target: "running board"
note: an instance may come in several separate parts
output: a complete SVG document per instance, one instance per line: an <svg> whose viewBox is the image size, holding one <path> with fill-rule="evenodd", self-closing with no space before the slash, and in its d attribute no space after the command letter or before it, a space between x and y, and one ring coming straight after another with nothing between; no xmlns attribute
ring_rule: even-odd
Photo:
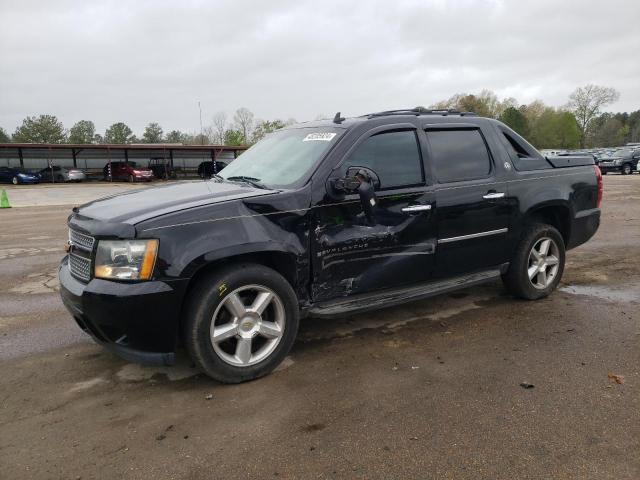
<svg viewBox="0 0 640 480"><path fill-rule="evenodd" d="M388 290L383 290L330 301L313 304L308 311L308 315L316 318L333 317L371 310L378 309L423 299L456 290L492 281L500 277L501 273L505 269L497 268L490 270L484 271L436 282L424 283L403 288Z"/></svg>

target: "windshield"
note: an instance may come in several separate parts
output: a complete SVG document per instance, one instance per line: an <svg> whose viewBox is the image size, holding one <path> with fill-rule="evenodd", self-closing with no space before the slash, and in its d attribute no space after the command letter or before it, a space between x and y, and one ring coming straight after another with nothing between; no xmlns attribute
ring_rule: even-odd
<svg viewBox="0 0 640 480"><path fill-rule="evenodd" d="M326 151L335 143L342 133L343 129L326 127L310 127L276 131L257 143L228 165L219 175L225 179L242 180L241 176L271 188L281 188L290 187L297 183L311 170Z"/></svg>

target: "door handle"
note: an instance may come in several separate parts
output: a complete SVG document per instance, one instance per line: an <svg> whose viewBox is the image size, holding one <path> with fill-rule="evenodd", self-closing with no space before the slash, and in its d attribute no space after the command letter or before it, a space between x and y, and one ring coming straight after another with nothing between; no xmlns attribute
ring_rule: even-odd
<svg viewBox="0 0 640 480"><path fill-rule="evenodd" d="M486 200L493 199L497 199L502 198L506 195L505 194L504 192L490 192L484 195L483 194L483 199L488 199Z"/></svg>
<svg viewBox="0 0 640 480"><path fill-rule="evenodd" d="M432 209L430 204L425 204L427 205L411 205L401 208L402 212L409 213L416 213L424 211L428 211Z"/></svg>

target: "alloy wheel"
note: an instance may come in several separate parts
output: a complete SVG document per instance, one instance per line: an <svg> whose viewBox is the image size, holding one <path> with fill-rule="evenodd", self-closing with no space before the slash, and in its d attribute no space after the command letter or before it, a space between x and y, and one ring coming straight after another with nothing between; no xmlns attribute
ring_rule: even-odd
<svg viewBox="0 0 640 480"><path fill-rule="evenodd" d="M528 261L527 274L532 285L537 289L543 290L550 286L553 282L559 270L559 247L553 239L547 237L543 237L536 241L530 252Z"/></svg>
<svg viewBox="0 0 640 480"><path fill-rule="evenodd" d="M238 288L226 296L216 309L213 315L210 331L210 337L214 351L224 362L237 367L247 367L261 362L272 354L283 337L285 324L285 311L283 302L273 290L261 285L249 285Z"/></svg>

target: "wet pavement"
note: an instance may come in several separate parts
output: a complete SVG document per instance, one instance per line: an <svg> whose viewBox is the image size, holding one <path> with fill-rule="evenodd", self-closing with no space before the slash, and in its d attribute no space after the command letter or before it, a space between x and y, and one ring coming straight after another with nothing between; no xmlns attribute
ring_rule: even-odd
<svg viewBox="0 0 640 480"><path fill-rule="evenodd" d="M65 478L171 478L182 479L237 478L418 478L485 479L544 478L640 479L640 194L640 193L640 177L605 176L603 226L592 241L570 252L561 288L549 298L535 302L518 301L505 294L499 282L393 308L336 320L305 320L293 351L276 373L244 385L222 386L200 375L182 353L176 368L150 368L126 363L91 342L75 325L59 301L55 271L67 236L65 221L69 207L26 207L0 211L0 479Z"/></svg>

